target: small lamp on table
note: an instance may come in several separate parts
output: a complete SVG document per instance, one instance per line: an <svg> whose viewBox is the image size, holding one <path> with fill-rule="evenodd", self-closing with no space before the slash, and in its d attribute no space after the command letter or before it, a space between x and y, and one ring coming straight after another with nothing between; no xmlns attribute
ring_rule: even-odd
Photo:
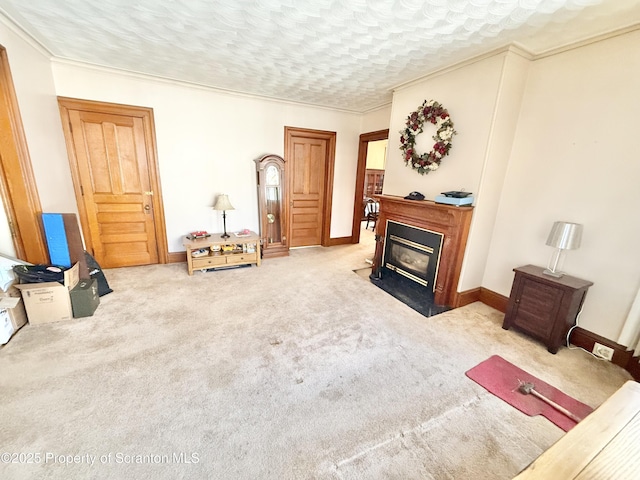
<svg viewBox="0 0 640 480"><path fill-rule="evenodd" d="M226 231L226 211L230 210L234 210L234 208L231 204L229 200L228 195L224 194L219 195L215 204L213 208L215 210L222 211L224 229L224 233L220 236L223 238L229 238L230 236Z"/></svg>
<svg viewBox="0 0 640 480"><path fill-rule="evenodd" d="M545 244L557 249L552 256L549 263L548 268L543 271L544 274L558 278L562 277L564 273L558 271L558 264L562 255L565 250L576 249L580 247L583 226L580 224L561 221L556 221L553 226Z"/></svg>

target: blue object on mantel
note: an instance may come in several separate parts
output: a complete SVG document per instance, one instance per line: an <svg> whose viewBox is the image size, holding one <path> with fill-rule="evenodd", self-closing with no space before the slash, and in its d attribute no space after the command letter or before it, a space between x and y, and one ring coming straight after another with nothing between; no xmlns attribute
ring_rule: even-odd
<svg viewBox="0 0 640 480"><path fill-rule="evenodd" d="M451 205L458 206L467 206L472 205L474 200L473 196L469 196L462 198L451 197L443 195L437 195L435 198L435 202L438 203Z"/></svg>
<svg viewBox="0 0 640 480"><path fill-rule="evenodd" d="M65 227L64 222L63 215L55 213L42 213L42 220L50 258L51 264L67 267L71 267L71 262Z"/></svg>

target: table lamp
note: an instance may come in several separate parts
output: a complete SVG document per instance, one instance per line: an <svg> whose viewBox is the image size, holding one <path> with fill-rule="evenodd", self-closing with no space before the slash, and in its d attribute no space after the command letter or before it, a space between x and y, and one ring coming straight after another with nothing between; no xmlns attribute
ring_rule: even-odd
<svg viewBox="0 0 640 480"><path fill-rule="evenodd" d="M557 270L560 259L565 250L575 249L579 248L582 234L582 224L560 221L556 221L553 225L546 242L546 245L556 248L556 250L552 256L548 265L548 268L543 271L544 274L559 278L565 274Z"/></svg>
<svg viewBox="0 0 640 480"><path fill-rule="evenodd" d="M220 236L223 238L230 238L226 231L226 210L234 210L234 207L231 205L227 195L223 194L219 195L215 204L213 207L214 210L218 210L223 212L222 216L223 216L224 233Z"/></svg>

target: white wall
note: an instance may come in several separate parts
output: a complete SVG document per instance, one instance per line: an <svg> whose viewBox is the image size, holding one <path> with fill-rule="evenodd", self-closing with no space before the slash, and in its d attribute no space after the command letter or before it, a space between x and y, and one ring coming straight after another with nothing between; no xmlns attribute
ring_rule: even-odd
<svg viewBox="0 0 640 480"><path fill-rule="evenodd" d="M35 44L13 30L0 14L0 44L6 49L20 113L42 208L44 212L77 213L61 126L52 74L48 55ZM0 213L0 253L14 257L15 250L4 208Z"/></svg>
<svg viewBox="0 0 640 480"><path fill-rule="evenodd" d="M390 128L389 127L389 122L391 111L391 104L375 109L362 115L360 123L361 123L360 133L367 133Z"/></svg>
<svg viewBox="0 0 640 480"><path fill-rule="evenodd" d="M383 194L403 196L416 189L432 200L443 191L464 190L474 193L474 212L458 288L459 291L480 287L493 231L496 209L508 160L520 98L526 76L526 61L509 50L502 50L413 83L394 92ZM450 153L443 160L438 170L422 175L405 164L399 148L399 138L407 117L425 101L431 99L441 103L448 111L458 134L453 137ZM421 153L432 149L435 126L428 125L418 138L417 149Z"/></svg>
<svg viewBox="0 0 640 480"><path fill-rule="evenodd" d="M394 92L390 124L388 155L385 171L384 194L405 196L412 191L419 191L431 200L444 191L464 189L476 193L480 182L485 153L491 128L491 121L497 96L504 55L496 55L428 78L399 89ZM450 153L442 161L439 170L422 176L404 163L399 146L400 131L404 128L407 116L418 108L424 100L436 100L447 109L458 133L453 138ZM431 150L436 129L434 125L425 125L425 130L417 138L416 149L421 153Z"/></svg>
<svg viewBox="0 0 640 480"><path fill-rule="evenodd" d="M4 207L0 209L0 255L3 255L16 258L16 253L15 248L13 243L13 239Z"/></svg>
<svg viewBox="0 0 640 480"><path fill-rule="evenodd" d="M472 223L469 235L467 252L463 262L458 290L463 291L482 286L487 257L491 245L497 210L501 200L507 167L509 162L522 100L524 93L530 61L515 49L510 49L504 56L498 88L498 93L491 118L486 118L491 125L484 156L480 182L474 194L475 199Z"/></svg>
<svg viewBox="0 0 640 480"><path fill-rule="evenodd" d="M640 67L640 31L633 32L535 61L531 65L526 89L483 282L483 286L504 295L509 294L513 276L512 268L530 263L545 266L553 250L544 244L553 222L560 219L584 224L582 247L567 254L564 269L567 273L595 282L588 293L579 324L588 330L614 340L618 337L640 283L640 218L636 200L640 177L640 137L638 130Z"/></svg>
<svg viewBox="0 0 640 480"><path fill-rule="evenodd" d="M331 238L351 236L360 115L221 92L214 90L62 62L53 62L53 70L58 94L62 96L150 107L154 109L160 173L170 252L185 250L181 244L181 236L192 230L222 231L222 220L220 214L211 210L215 197L221 193L227 193L235 209L227 214L227 230L259 229L254 159L266 153L284 155L284 126L337 131Z"/></svg>
<svg viewBox="0 0 640 480"><path fill-rule="evenodd" d="M464 189L475 193L475 210L458 291L482 286L508 297L513 279L513 268L530 263L545 266L552 252L544 243L554 220L576 221L585 225L582 248L568 253L565 269L570 274L594 281L578 323L586 329L611 339L617 339L640 283L640 223L633 199L640 175L640 138L635 131L640 104L637 87L640 76L640 33L636 31L532 61L515 49L467 63L399 89L394 93L384 189L385 194L405 196L411 190L421 191L429 200L442 191ZM416 109L426 99L435 99L448 109L458 133L453 140L453 148L437 171L422 177L404 164L399 149L398 137L408 114ZM425 146L419 145L421 151L430 148L431 132L424 130Z"/></svg>
<svg viewBox="0 0 640 480"><path fill-rule="evenodd" d="M78 213L70 173L70 169L64 141L50 61L48 55L36 45L11 29L0 14L0 43L6 48L26 139L43 212Z"/></svg>

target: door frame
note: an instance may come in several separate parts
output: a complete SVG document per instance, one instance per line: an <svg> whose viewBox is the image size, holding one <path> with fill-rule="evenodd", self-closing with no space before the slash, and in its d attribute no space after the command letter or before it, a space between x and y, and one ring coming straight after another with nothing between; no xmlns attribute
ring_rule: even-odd
<svg viewBox="0 0 640 480"><path fill-rule="evenodd" d="M287 183L288 186L292 173L292 164L291 157L293 153L290 148L290 141L292 137L296 136L321 139L327 141L327 147L324 176L325 181L324 190L324 206L322 216L321 246L331 246L331 241L330 234L333 190L335 164L336 132L320 130L316 130L286 126L284 128L284 154ZM287 237L290 238L291 221L292 209L288 205L287 233ZM291 191L289 188L289 196L291 196Z"/></svg>
<svg viewBox="0 0 640 480"><path fill-rule="evenodd" d="M353 218L351 243L356 244L360 242L360 234L362 213L361 209L364 190L364 186L366 171L367 150L369 142L388 139L389 133L389 129L385 129L366 133L360 135L359 143L357 169L355 191Z"/></svg>
<svg viewBox="0 0 640 480"><path fill-rule="evenodd" d="M2 123L0 127L5 133L0 141L0 169L2 173L0 180L0 193L6 214L17 258L35 264L49 264L48 250L46 246L41 221L42 210L25 134L22 123L16 94L10 70L7 51L4 46L0 45L0 85L2 101Z"/></svg>
<svg viewBox="0 0 640 480"><path fill-rule="evenodd" d="M167 264L169 255L162 196L160 184L158 159L156 143L154 119L152 108L78 99L58 96L58 102L70 166L76 200L86 249L93 254L93 245L90 233L88 216L84 203L78 163L75 152L69 115L69 110L83 110L93 112L142 118L145 135L145 145L148 157L147 162L151 187L153 192L152 199L159 264Z"/></svg>

